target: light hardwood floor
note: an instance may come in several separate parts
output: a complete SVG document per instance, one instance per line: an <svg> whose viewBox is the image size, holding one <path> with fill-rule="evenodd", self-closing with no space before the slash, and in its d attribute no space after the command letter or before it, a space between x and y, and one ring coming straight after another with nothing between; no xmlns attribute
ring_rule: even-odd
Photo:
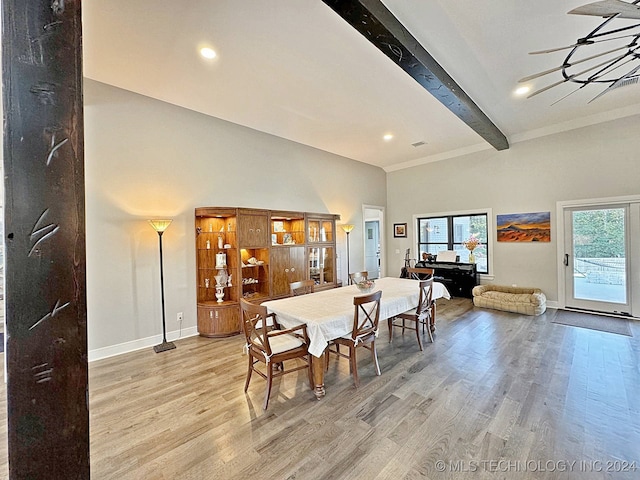
<svg viewBox="0 0 640 480"><path fill-rule="evenodd" d="M265 381L254 375L247 396L243 392L247 357L242 355L241 337L214 340L196 337L176 341L177 349L157 355L150 349L90 363L91 466L93 479L144 480L159 479L373 479L464 478L571 479L640 478L640 324L635 322L630 337L553 324L554 309L537 318L474 308L468 299L439 300L438 329L434 345L426 341L423 353L411 333L394 332L394 342L390 345L385 321L377 343L382 375L375 377L369 354L360 356L361 388L354 389L346 361L333 358L326 376L327 396L316 402L304 371L276 380L268 411L261 410ZM6 472L6 399L2 386L1 436L0 479Z"/></svg>

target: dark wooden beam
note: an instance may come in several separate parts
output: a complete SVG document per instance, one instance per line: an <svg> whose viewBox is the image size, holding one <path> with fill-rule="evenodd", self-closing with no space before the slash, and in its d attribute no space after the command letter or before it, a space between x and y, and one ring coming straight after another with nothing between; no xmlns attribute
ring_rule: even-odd
<svg viewBox="0 0 640 480"><path fill-rule="evenodd" d="M80 0L2 0L2 67L4 121L5 243L7 350L8 453L10 479L89 479L88 367L87 363L84 180L81 19Z"/></svg>
<svg viewBox="0 0 640 480"><path fill-rule="evenodd" d="M494 147L498 150L508 149L509 145L506 137L499 129L426 50L385 6L380 0L322 0L331 8L376 47L413 78L446 107Z"/></svg>

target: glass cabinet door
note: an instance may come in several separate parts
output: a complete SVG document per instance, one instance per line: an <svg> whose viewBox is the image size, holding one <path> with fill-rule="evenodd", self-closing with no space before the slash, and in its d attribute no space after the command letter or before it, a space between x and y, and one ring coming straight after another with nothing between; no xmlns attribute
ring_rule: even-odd
<svg viewBox="0 0 640 480"><path fill-rule="evenodd" d="M321 287L335 282L335 253L333 247L310 247L308 256L309 262L309 277L315 282L316 286Z"/></svg>
<svg viewBox="0 0 640 480"><path fill-rule="evenodd" d="M332 220L309 219L308 224L308 239L310 243L321 242L333 242L333 234L334 221Z"/></svg>

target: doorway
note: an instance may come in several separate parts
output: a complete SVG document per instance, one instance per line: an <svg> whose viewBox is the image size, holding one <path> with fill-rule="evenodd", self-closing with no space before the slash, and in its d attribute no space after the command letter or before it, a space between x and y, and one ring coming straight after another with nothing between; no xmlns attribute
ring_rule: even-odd
<svg viewBox="0 0 640 480"><path fill-rule="evenodd" d="M368 273L369 278L374 279L381 278L384 274L384 260L382 255L384 242L384 207L372 206L363 206L364 232L364 259L365 269Z"/></svg>
<svg viewBox="0 0 640 480"><path fill-rule="evenodd" d="M634 304L640 300L632 295L640 286L637 273L640 268L637 242L633 237L633 232L640 231L640 203L626 202L622 203L594 204L565 207L563 211L564 237L564 251L562 262L564 273L565 307L624 316L637 316L640 312Z"/></svg>
<svg viewBox="0 0 640 480"><path fill-rule="evenodd" d="M368 271L369 278L374 279L380 278L380 225L378 220L372 220L370 221L365 221L365 270Z"/></svg>

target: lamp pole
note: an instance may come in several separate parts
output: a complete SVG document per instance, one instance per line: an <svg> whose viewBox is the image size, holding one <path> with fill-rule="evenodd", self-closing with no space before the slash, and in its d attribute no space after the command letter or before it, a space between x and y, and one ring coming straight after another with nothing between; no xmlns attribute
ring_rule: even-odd
<svg viewBox="0 0 640 480"><path fill-rule="evenodd" d="M346 232L347 248L347 270L348 276L350 273L349 252L350 248L349 243L349 236L350 232Z"/></svg>
<svg viewBox="0 0 640 480"><path fill-rule="evenodd" d="M159 235L160 272L161 294L162 318L162 324L163 340L161 344L154 346L154 351L157 353L177 348L173 342L167 342L166 335L166 326L165 307L164 290L163 263L162 235L171 222L171 220L150 220L149 222Z"/></svg>
<svg viewBox="0 0 640 480"><path fill-rule="evenodd" d="M349 235L352 230L353 230L354 226L355 225L349 224L345 224L341 225L342 228L346 234L347 246L347 273L348 277L347 284L351 283L350 282L350 274L349 253Z"/></svg>

